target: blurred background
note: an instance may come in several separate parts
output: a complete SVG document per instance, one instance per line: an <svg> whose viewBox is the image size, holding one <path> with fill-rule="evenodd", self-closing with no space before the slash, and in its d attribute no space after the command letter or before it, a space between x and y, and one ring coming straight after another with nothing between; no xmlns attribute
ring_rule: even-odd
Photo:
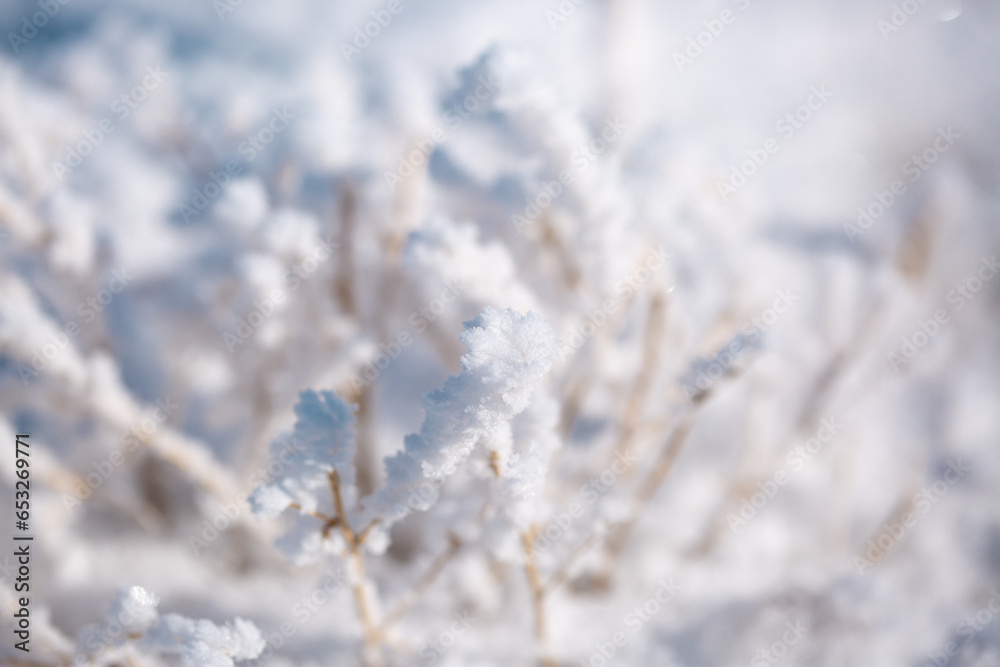
<svg viewBox="0 0 1000 667"><path fill-rule="evenodd" d="M86 648L85 628L102 625L118 588L141 584L162 598L160 609L218 621L240 616L256 622L273 649L261 665L361 665L359 624L347 590L302 621L292 610L339 560L296 566L273 546L282 521L255 521L245 496L267 479L268 446L293 424L296 396L305 389L331 389L358 406L358 491L363 496L383 483L382 464L422 422L421 397L460 369L462 325L488 305L536 312L567 345L542 390L556 402L554 453L539 506L538 568L561 584L547 596L548 636L537 636L522 553L479 508L474 474L445 486L439 506L394 526L385 554L373 554L368 569L387 610L459 535L461 545L384 649L388 665L957 665L1000 666L1000 317L1000 134L1000 5L986 0L777 1L558 0L489 2L184 0L152 1L12 0L0 6L0 423L4 536L13 531L14 433L32 434L34 649L27 660L12 649L6 612L0 660L19 665L122 664ZM440 633L463 611L479 620L446 647ZM669 579L679 587L669 602L635 614ZM0 557L3 605L13 601L12 563ZM609 463L625 451L639 463L608 476ZM575 500L584 508L566 527L560 518Z"/></svg>

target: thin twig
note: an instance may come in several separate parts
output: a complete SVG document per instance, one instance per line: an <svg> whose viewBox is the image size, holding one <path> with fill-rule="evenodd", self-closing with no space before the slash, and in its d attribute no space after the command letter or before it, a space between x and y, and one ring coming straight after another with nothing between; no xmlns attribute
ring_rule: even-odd
<svg viewBox="0 0 1000 667"><path fill-rule="evenodd" d="M645 336L643 360L633 388L626 405L619 437L615 447L615 456L622 455L631 450L659 364L660 352L665 324L666 300L663 292L655 292L651 299ZM627 476L633 468L629 467L622 475Z"/></svg>
<svg viewBox="0 0 1000 667"><path fill-rule="evenodd" d="M555 667L557 664L550 654L548 642L548 631L545 605L546 591L541 579L534 556L534 543L537 531L537 526L531 526L521 536L525 559L525 570L532 593L535 621L535 630L540 652L540 667Z"/></svg>
<svg viewBox="0 0 1000 667"><path fill-rule="evenodd" d="M546 594L550 594L564 584L569 578L571 569L573 565L586 555L592 552L594 548L598 547L603 540L604 535L597 532L591 532L583 542L574 549L563 563L544 584L543 588Z"/></svg>
<svg viewBox="0 0 1000 667"><path fill-rule="evenodd" d="M380 637L377 624L374 619L373 603L370 599L361 546L362 541L349 525L343 502L338 471L334 470L328 473L338 518L338 526L350 552L357 578L351 585L364 636L364 661L370 665L383 665ZM370 530L371 526L364 530Z"/></svg>
<svg viewBox="0 0 1000 667"><path fill-rule="evenodd" d="M879 293L868 309L863 320L848 343L836 352L828 361L818 376L804 402L791 432L780 442L789 444L800 438L808 436L818 428L824 406L829 404L831 395L841 380L863 354L867 342L876 331L883 312L884 297ZM737 473L725 494L725 498L709 525L705 534L688 553L693 556L702 556L710 552L724 533L726 511L734 505L749 490L755 489L757 482L764 480L755 476L745 477ZM784 447L772 451L785 452Z"/></svg>
<svg viewBox="0 0 1000 667"><path fill-rule="evenodd" d="M460 549L462 545L461 541L455 534L449 534L447 548L434 559L426 571L420 576L411 589L402 596L393 608L385 615L380 626L379 631L383 636L411 610L443 571Z"/></svg>
<svg viewBox="0 0 1000 667"><path fill-rule="evenodd" d="M629 518L613 527L610 532L607 541L608 568L603 579L607 582L638 521L642 517L659 488L667 476L696 422L702 405L711 392L705 392L695 397L686 413L682 416L660 451L650 471L638 486L633 499Z"/></svg>
<svg viewBox="0 0 1000 667"><path fill-rule="evenodd" d="M355 279L354 248L354 234L356 219L356 195L353 188L350 184L344 183L339 190L339 214L340 226L339 230L340 237L337 272L334 282L334 295L342 312L346 315L353 318L357 318L357 310L354 292Z"/></svg>

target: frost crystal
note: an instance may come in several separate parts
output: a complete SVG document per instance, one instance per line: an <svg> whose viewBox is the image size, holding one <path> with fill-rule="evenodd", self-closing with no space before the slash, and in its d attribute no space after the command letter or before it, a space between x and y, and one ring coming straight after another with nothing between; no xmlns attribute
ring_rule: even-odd
<svg viewBox="0 0 1000 667"><path fill-rule="evenodd" d="M355 420L350 406L330 391L309 391L301 392L295 408L297 418L291 442L281 438L272 444L272 459L283 464L279 476L269 484L257 488L248 500L256 516L265 518L275 516L295 502L306 512L315 511L322 502L327 504L330 487L327 473L336 470L345 489L354 485L353 463L355 452L354 429Z"/></svg>
<svg viewBox="0 0 1000 667"><path fill-rule="evenodd" d="M506 305L521 310L538 309L538 301L519 279L515 262L505 245L497 241L482 241L477 227L471 223L452 222L444 218L434 218L410 236L403 259L409 275L424 286L424 298L433 298L440 282L458 284L464 297L476 302Z"/></svg>
<svg viewBox="0 0 1000 667"><path fill-rule="evenodd" d="M398 520L412 509L426 510L434 502L434 494L422 492L430 480L440 480L455 472L481 438L491 435L527 407L535 388L551 367L558 351L559 342L549 325L532 313L523 316L510 309L502 311L487 306L475 320L466 323L467 329L460 338L469 350L461 359L462 372L447 379L442 389L430 392L424 399L426 414L420 432L406 437L403 451L386 460L387 485L375 493L367 506L376 517L391 512L393 520Z"/></svg>
<svg viewBox="0 0 1000 667"><path fill-rule="evenodd" d="M148 637L148 642L157 652L178 654L186 667L233 667L234 660L245 660L257 657L263 650L266 643L258 628L251 622L237 617L233 623L220 627L207 620L193 620L174 614L167 614Z"/></svg>
<svg viewBox="0 0 1000 667"><path fill-rule="evenodd" d="M147 631L159 618L156 608L159 601L157 596L138 586L133 586L120 592L111 609L109 617L119 622L127 635L141 634Z"/></svg>
<svg viewBox="0 0 1000 667"><path fill-rule="evenodd" d="M125 633L115 633L117 645L137 640L135 647L151 653L177 654L185 667L233 667L234 661L256 658L263 650L266 643L260 631L252 622L239 618L220 627L207 620L194 620L172 613L160 617L157 611L158 597L136 585L120 592L110 611L108 624L104 630L92 630L84 639L88 647L99 647L113 625L120 624Z"/></svg>

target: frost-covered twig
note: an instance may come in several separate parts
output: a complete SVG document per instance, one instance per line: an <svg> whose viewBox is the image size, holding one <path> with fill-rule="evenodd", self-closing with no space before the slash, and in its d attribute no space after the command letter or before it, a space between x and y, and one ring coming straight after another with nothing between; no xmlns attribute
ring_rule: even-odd
<svg viewBox="0 0 1000 667"><path fill-rule="evenodd" d="M375 666L382 664L381 645L381 637L375 616L374 603L372 599L372 586L367 577L362 546L369 532L377 524L377 520L372 521L361 533L355 533L349 525L340 484L340 473L336 468L328 472L336 511L337 525L349 550L354 576L351 586L364 636L364 654L366 663Z"/></svg>
<svg viewBox="0 0 1000 667"><path fill-rule="evenodd" d="M157 609L159 598L136 585L120 592L109 613L107 625L103 630L92 626L84 631L74 664L80 664L84 659L93 666L114 664L122 659L132 664L131 658L124 650L138 651L140 655L172 654L178 656L184 667L234 667L234 661L249 660L259 656L267 643L257 627L251 622L240 618L220 626L208 620L195 620L176 614L160 615Z"/></svg>
<svg viewBox="0 0 1000 667"><path fill-rule="evenodd" d="M303 563L316 559L326 546L350 559L353 575L351 584L364 638L364 656L367 664L381 664L386 633L426 590L458 549L459 541L453 537L448 550L440 556L407 596L379 623L374 587L366 576L364 548L372 535L379 534L374 551L383 550L388 528L414 510L428 510L437 496L421 492L428 482L441 481L455 473L477 444L491 439L495 434L509 431L509 421L527 408L536 386L554 362L559 343L551 329L536 316L486 308L461 337L469 349L462 359L462 373L447 380L443 389L429 393L425 400L427 415L419 433L407 437L403 451L387 460L388 478L385 485L359 502L353 466L356 453L354 418L348 405L331 392L303 391L296 407L295 440L301 444L302 455L285 467L281 476L255 490L249 501L259 517L276 516L288 508L297 511L304 520L319 520L320 524L302 524L282 541L293 561ZM511 479L514 484L532 484L537 477L533 456L541 451L537 446L529 453L513 462L518 469ZM324 484L329 484L329 500L322 493ZM360 504L356 513L349 510L349 503ZM351 525L367 526L358 533ZM335 530L340 542L332 541Z"/></svg>
<svg viewBox="0 0 1000 667"><path fill-rule="evenodd" d="M424 499L420 495L420 488L429 481L442 480L454 473L481 439L495 432L527 407L535 387L553 364L559 343L550 327L534 314L522 316L509 309L504 312L487 307L462 335L462 340L470 350L462 357L462 373L449 378L442 389L427 394L424 403L427 414L419 432L406 437L403 451L386 460L387 480L385 485L365 500L366 516L395 524L414 509L426 510L434 503L436 493Z"/></svg>

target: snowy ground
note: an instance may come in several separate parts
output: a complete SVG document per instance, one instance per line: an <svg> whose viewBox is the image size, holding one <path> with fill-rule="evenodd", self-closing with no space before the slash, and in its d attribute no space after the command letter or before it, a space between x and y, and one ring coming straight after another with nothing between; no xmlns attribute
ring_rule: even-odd
<svg viewBox="0 0 1000 667"><path fill-rule="evenodd" d="M776 0L417 2L18 0L0 5L0 519L1 663L16 665L232 665L317 665L938 665L1000 666L1000 226L1000 5L986 0L780 2ZM15 434L30 434L30 654L15 648L20 596L15 548Z"/></svg>

